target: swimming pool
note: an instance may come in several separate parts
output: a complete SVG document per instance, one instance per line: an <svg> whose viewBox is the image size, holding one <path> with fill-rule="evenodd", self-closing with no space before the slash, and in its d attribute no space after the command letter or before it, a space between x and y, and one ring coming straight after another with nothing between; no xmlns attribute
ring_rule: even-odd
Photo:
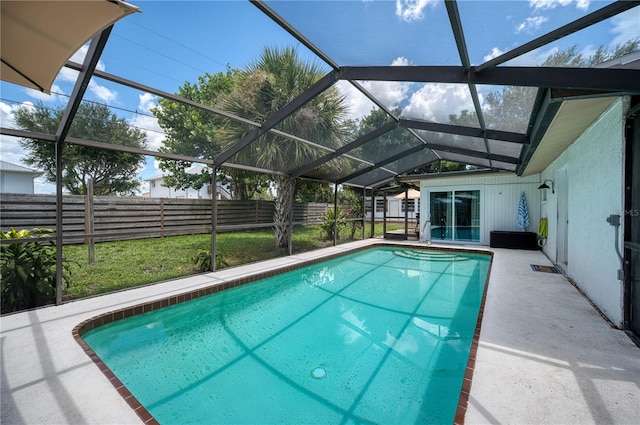
<svg viewBox="0 0 640 425"><path fill-rule="evenodd" d="M84 340L143 406L162 424L211 423L453 423L490 264L490 256L461 252L414 250L403 248L383 247L364 250L227 290L106 324L83 334Z"/></svg>

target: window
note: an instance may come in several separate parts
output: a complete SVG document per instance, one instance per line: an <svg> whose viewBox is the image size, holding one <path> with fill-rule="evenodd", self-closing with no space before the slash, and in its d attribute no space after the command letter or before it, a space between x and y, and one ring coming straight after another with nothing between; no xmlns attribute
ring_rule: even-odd
<svg viewBox="0 0 640 425"><path fill-rule="evenodd" d="M410 200L403 199L401 209L402 207L402 212L415 212L415 200L413 199L408 199Z"/></svg>
<svg viewBox="0 0 640 425"><path fill-rule="evenodd" d="M376 212L384 212L385 210L385 200L383 199L377 199L376 202Z"/></svg>

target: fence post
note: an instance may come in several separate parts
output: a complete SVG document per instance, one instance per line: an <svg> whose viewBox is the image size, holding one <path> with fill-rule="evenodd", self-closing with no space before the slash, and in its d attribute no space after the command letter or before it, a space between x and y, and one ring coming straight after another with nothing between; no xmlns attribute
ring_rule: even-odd
<svg viewBox="0 0 640 425"><path fill-rule="evenodd" d="M163 238L164 236L164 198L161 198L160 201L160 237Z"/></svg>
<svg viewBox="0 0 640 425"><path fill-rule="evenodd" d="M361 222L362 228L362 237L363 241L365 239L365 235L366 211L366 187L363 187L362 202L362 212L361 210L362 218L362 224Z"/></svg>
<svg viewBox="0 0 640 425"><path fill-rule="evenodd" d="M405 192L404 203L404 208L405 218L404 222L405 226L405 239L408 239L408 212L409 188L407 188Z"/></svg>
<svg viewBox="0 0 640 425"><path fill-rule="evenodd" d="M85 195L85 233L89 236L85 236L85 243L88 248L88 264L95 264L95 243L93 233L94 235L94 222L95 218L94 211L94 183L93 179L88 179L87 192Z"/></svg>
<svg viewBox="0 0 640 425"><path fill-rule="evenodd" d="M375 221L376 207L375 192L373 188L371 190L371 221L370 238L374 238L375 234Z"/></svg>
<svg viewBox="0 0 640 425"><path fill-rule="evenodd" d="M387 192L383 190L384 211L383 214L383 238L386 238L386 231L387 211Z"/></svg>

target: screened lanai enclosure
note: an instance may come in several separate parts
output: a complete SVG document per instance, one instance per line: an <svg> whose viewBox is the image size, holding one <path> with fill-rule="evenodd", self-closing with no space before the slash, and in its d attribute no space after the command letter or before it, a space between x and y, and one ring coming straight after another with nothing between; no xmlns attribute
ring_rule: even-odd
<svg viewBox="0 0 640 425"><path fill-rule="evenodd" d="M376 191L442 169L438 164L459 163L458 173L491 171L525 175L534 155L564 100L640 94L640 73L636 65L640 32L640 2L632 1L364 1L134 2L134 6L118 1L60 2L2 0L2 140L5 159L11 142L24 138L55 146L57 213L56 229L62 229L63 166L66 146L84 146L186 164L203 164L211 169L211 185L216 188L220 168L268 174L276 194L289 197L272 226L282 226L292 251L293 184L301 179L331 183L336 192L343 186L357 187L362 195L374 198ZM83 120L82 104L105 105L131 127L146 133L146 145L128 146L111 139L74 134L74 121ZM310 62L309 78L280 86L268 67L255 61L266 46L266 52L278 52ZM12 115L19 108L53 100L65 106L51 130L20 127ZM243 74L239 87L216 88L219 92L206 93L206 83L215 80L214 74L229 75L249 69L257 72ZM217 199L212 195L211 208L212 257L216 255ZM180 130L172 126L175 116L190 118ZM64 234L55 232L60 261ZM247 49L248 61L227 52ZM105 17L89 23L86 16ZM158 125L158 109L166 113ZM28 31L41 34L38 38L25 35ZM297 76L278 70L293 81Z"/></svg>

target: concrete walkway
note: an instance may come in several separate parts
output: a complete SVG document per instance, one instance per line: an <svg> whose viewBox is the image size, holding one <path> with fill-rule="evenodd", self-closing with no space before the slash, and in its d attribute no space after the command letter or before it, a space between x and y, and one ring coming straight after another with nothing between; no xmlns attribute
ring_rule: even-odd
<svg viewBox="0 0 640 425"><path fill-rule="evenodd" d="M535 424L575 423L640 424L640 351L623 332L610 327L575 288L560 275L532 271L530 264L550 264L540 252L500 250L496 249L494 258L466 420L466 424L483 423ZM1 322L1 424L140 424L140 420L72 337L72 328L86 319L108 311L166 297L254 273L366 245L376 241L362 241L341 246L197 276L157 284L141 288L2 317Z"/></svg>
<svg viewBox="0 0 640 425"><path fill-rule="evenodd" d="M467 413L464 423L521 424L640 424L640 349L622 331L611 328L584 296L561 275L532 271L529 264L551 264L540 252L496 249L482 327Z"/></svg>

